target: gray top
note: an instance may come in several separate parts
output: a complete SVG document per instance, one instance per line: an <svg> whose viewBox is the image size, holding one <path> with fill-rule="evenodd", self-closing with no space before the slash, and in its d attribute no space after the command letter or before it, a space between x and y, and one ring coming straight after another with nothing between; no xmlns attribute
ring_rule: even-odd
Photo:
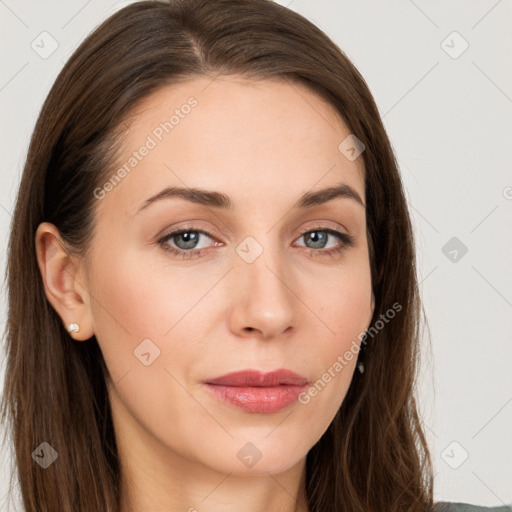
<svg viewBox="0 0 512 512"><path fill-rule="evenodd" d="M465 503L442 502L435 503L434 511L437 512L500 512L512 512L512 505L508 505L495 507L488 507L472 505Z"/></svg>

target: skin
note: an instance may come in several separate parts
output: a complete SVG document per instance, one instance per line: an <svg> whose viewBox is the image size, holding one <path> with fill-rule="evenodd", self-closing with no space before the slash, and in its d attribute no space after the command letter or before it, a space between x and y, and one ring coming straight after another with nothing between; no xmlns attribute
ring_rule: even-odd
<svg viewBox="0 0 512 512"><path fill-rule="evenodd" d="M345 397L355 369L356 356L307 404L296 403L274 414L253 414L220 401L205 389L204 380L242 369L291 369L315 383L358 338L369 325L373 311L365 207L347 196L305 209L292 208L302 194L345 182L365 200L363 158L349 161L337 147L351 133L332 106L301 85L276 80L250 81L237 76L216 78L200 78L165 87L144 100L131 118L120 161L124 163L162 121L193 96L199 104L96 205L97 224L87 258L70 257L62 248L58 231L52 224L42 223L36 233L37 256L47 296L66 326L77 321L81 331L72 335L76 343L96 336L110 373L109 392L123 472L122 511L233 511L258 512L307 510L304 499L305 456L327 429ZM226 193L235 204L232 211L194 204L181 198L165 198L137 212L145 200L169 186L194 187ZM193 248L204 249L200 256L184 259L163 250L164 244L190 251L181 236L159 244L163 236L191 222L194 229L207 231ZM354 245L331 257L324 252L344 242L330 233L323 246L300 233L306 227L310 232L335 228L354 237ZM161 354L147 367L133 353L145 338L159 348ZM250 264L235 249L250 235L264 251ZM261 452L261 460L247 468L236 454L249 441Z"/></svg>

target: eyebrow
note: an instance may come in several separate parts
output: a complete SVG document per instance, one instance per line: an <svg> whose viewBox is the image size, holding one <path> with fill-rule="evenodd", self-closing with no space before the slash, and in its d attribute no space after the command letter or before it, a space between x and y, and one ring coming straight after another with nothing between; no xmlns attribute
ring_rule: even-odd
<svg viewBox="0 0 512 512"><path fill-rule="evenodd" d="M234 205L230 198L224 193L195 188L167 187L158 193L147 199L142 205L136 213L137 213L158 201L165 199L177 197L181 198L193 203L215 208L230 210L234 208ZM301 209L323 204L337 198L346 198L354 200L362 206L366 206L357 191L345 183L342 183L336 186L327 188L312 192L308 192L301 196L293 207Z"/></svg>

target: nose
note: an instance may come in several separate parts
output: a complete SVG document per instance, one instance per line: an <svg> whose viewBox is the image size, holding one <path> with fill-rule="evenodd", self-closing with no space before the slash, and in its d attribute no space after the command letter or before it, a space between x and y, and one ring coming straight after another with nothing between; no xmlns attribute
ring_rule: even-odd
<svg viewBox="0 0 512 512"><path fill-rule="evenodd" d="M235 266L231 274L229 323L231 331L240 337L257 337L267 340L289 335L296 329L300 304L300 300L294 292L294 284L293 269L285 265L282 257L275 252L271 256L270 251L264 251L256 260L250 263L237 256Z"/></svg>

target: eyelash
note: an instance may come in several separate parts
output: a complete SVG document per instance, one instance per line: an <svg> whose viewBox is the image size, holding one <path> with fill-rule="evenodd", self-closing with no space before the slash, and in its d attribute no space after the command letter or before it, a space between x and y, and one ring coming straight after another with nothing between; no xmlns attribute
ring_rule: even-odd
<svg viewBox="0 0 512 512"><path fill-rule="evenodd" d="M341 244L336 247L327 250L306 248L306 252L311 256L315 257L324 256L333 257L339 254L347 248L354 246L355 240L353 236L334 229L317 227L318 228L311 228L301 231L299 238L309 233L316 232L325 232L337 237L341 240ZM171 253L184 259L189 259L201 256L206 249L197 249L186 250L174 248L165 242L181 234L191 232L204 234L211 238L215 238L211 234L203 230L196 229L192 226L187 226L175 231L170 232L158 241L164 251Z"/></svg>

